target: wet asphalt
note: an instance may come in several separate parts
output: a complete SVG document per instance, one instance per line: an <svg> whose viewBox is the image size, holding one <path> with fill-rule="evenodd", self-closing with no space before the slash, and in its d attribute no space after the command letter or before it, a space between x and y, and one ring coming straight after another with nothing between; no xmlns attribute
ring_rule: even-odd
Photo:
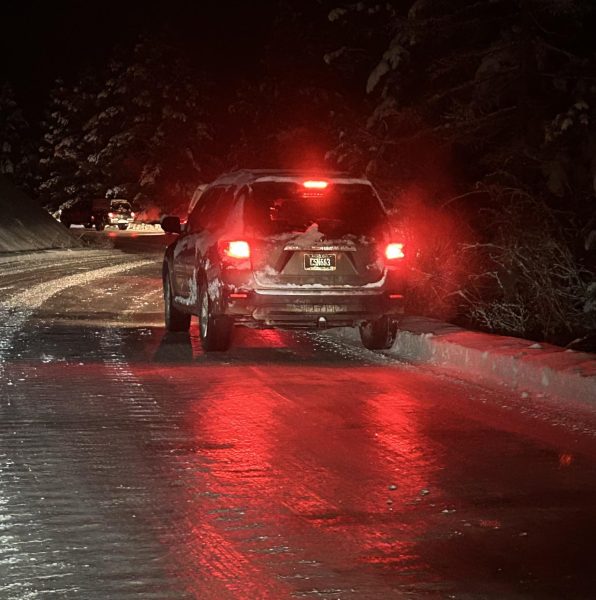
<svg viewBox="0 0 596 600"><path fill-rule="evenodd" d="M596 598L596 420L594 413L453 378L437 369L406 364L380 354L344 345L318 334L240 329L230 352L204 355L194 321L190 334L168 334L163 330L159 254L146 254L152 244L128 235L118 237L120 245L135 254L106 249L0 257L0 599L74 598L91 599L312 599L459 598L463 599Z"/></svg>

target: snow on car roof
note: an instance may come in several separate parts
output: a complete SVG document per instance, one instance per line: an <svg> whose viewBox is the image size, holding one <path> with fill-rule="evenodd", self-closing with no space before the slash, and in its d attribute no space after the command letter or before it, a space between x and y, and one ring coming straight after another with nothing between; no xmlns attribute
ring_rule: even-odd
<svg viewBox="0 0 596 600"><path fill-rule="evenodd" d="M292 182L301 181L306 178L319 179L324 179L334 183L349 184L358 184L372 186L369 180L362 178L353 178L344 173L332 171L283 170L263 169L244 169L221 175L211 185L241 185L259 182Z"/></svg>

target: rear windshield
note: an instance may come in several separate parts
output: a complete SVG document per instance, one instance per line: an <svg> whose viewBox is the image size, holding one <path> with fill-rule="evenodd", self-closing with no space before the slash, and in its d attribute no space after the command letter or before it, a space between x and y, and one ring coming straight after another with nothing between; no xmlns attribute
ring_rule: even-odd
<svg viewBox="0 0 596 600"><path fill-rule="evenodd" d="M313 224L317 225L319 231L328 237L349 235L370 236L381 233L387 223L386 216L377 197L370 186L359 184L337 184L331 183L327 189L318 191L308 190L298 183L275 182L263 182L252 184L253 194L246 207L246 224L258 235L267 236L304 231Z"/></svg>
<svg viewBox="0 0 596 600"><path fill-rule="evenodd" d="M113 210L131 210L131 206L129 202L124 200L112 200L110 205Z"/></svg>

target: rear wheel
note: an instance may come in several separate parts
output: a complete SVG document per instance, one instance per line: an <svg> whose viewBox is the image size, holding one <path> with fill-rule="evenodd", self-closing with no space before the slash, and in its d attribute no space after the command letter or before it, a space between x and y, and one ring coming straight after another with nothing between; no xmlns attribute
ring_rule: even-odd
<svg viewBox="0 0 596 600"><path fill-rule="evenodd" d="M119 230L126 230L128 226L127 224L119 224L118 227Z"/></svg>
<svg viewBox="0 0 596 600"><path fill-rule="evenodd" d="M213 351L224 351L229 349L232 339L233 321L229 317L223 316L214 316L212 310L212 304L208 294L206 285L202 285L199 306L199 315L200 337L203 348L206 352Z"/></svg>
<svg viewBox="0 0 596 600"><path fill-rule="evenodd" d="M168 331L175 332L183 332L188 331L190 327L191 315L180 311L174 304L172 290L170 282L169 274L166 272L164 276L163 284L164 298L164 306L165 326Z"/></svg>
<svg viewBox="0 0 596 600"><path fill-rule="evenodd" d="M388 349L392 347L395 341L397 334L397 321L389 316L384 316L378 319L370 321L360 325L360 335L362 343L367 349L376 350Z"/></svg>
<svg viewBox="0 0 596 600"><path fill-rule="evenodd" d="M71 227L71 223L70 222L66 220L63 220L61 221L63 225L67 228L69 228Z"/></svg>
<svg viewBox="0 0 596 600"><path fill-rule="evenodd" d="M99 220L95 223L95 227L97 231L103 231L105 228L105 221L101 220Z"/></svg>

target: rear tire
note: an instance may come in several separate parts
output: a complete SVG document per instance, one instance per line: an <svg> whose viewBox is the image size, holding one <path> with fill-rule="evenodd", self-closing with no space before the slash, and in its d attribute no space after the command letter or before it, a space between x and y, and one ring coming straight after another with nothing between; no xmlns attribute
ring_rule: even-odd
<svg viewBox="0 0 596 600"><path fill-rule="evenodd" d="M103 221L98 221L95 223L95 227L97 231L103 231L105 228L105 222Z"/></svg>
<svg viewBox="0 0 596 600"><path fill-rule="evenodd" d="M232 340L233 322L229 317L223 316L215 316L212 312L212 303L208 294L206 285L202 285L201 288L199 304L199 324L201 344L203 348L206 352L215 351L225 351L229 349Z"/></svg>
<svg viewBox="0 0 596 600"><path fill-rule="evenodd" d="M65 220L63 221L61 221L63 225L67 228L70 228L71 227L71 223Z"/></svg>
<svg viewBox="0 0 596 600"><path fill-rule="evenodd" d="M118 229L122 231L127 229L128 225L124 224L119 224L118 227Z"/></svg>
<svg viewBox="0 0 596 600"><path fill-rule="evenodd" d="M365 348L372 350L379 350L388 349L392 347L395 341L397 334L397 321L389 316L384 316L378 319L364 323L359 327L361 340Z"/></svg>
<svg viewBox="0 0 596 600"><path fill-rule="evenodd" d="M163 281L164 301L164 308L165 326L168 331L173 332L186 332L190 329L191 315L180 311L174 304L172 291L168 272L166 271Z"/></svg>

